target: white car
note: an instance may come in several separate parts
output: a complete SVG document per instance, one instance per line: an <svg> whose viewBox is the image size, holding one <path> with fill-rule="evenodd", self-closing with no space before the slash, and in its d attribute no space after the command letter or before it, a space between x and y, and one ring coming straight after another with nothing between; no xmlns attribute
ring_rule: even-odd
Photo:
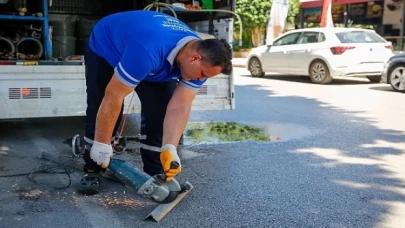
<svg viewBox="0 0 405 228"><path fill-rule="evenodd" d="M298 75L308 75L311 79L313 83L322 84L330 83L334 77L343 76L365 76L372 82L380 82L381 78L381 73L384 65L393 54L393 50L392 43L387 41L379 35L373 30L353 28L306 28L287 32L276 39L272 44L260 46L251 50L247 58L247 62L246 66L253 77L260 77L264 76L265 72L274 72L283 74Z"/></svg>

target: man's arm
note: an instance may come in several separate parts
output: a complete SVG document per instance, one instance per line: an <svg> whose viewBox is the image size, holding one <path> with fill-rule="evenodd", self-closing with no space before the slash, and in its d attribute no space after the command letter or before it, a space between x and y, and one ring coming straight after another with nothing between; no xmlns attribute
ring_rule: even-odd
<svg viewBox="0 0 405 228"><path fill-rule="evenodd" d="M171 144L177 147L181 136L184 130L188 120L191 109L192 103L197 93L197 91L192 90L181 85L178 85L175 90L173 95L168 105L164 121L163 132L163 144L161 145Z"/></svg>
<svg viewBox="0 0 405 228"><path fill-rule="evenodd" d="M127 86L120 82L115 73L106 88L105 95L100 106L97 116L96 120L95 141L107 144L111 144L111 138L117 120L120 113L122 104L124 99L128 94L135 89Z"/></svg>
<svg viewBox="0 0 405 228"><path fill-rule="evenodd" d="M96 121L95 141L107 144L111 144L111 137L125 96L134 90L134 89L154 68L149 52L144 47L136 41L129 40L121 58L120 61L114 69L114 74L106 89L104 98L99 109Z"/></svg>

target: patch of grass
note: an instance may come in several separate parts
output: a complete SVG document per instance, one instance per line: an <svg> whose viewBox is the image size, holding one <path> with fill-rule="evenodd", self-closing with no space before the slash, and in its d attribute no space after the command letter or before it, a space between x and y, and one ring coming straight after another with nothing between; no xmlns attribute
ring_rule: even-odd
<svg viewBox="0 0 405 228"><path fill-rule="evenodd" d="M211 122L209 123L192 123L189 127L185 134L186 137L190 139L194 143L209 142L213 142L240 141L245 141L249 140L258 141L270 141L269 135L261 128L253 126L246 125L234 122Z"/></svg>

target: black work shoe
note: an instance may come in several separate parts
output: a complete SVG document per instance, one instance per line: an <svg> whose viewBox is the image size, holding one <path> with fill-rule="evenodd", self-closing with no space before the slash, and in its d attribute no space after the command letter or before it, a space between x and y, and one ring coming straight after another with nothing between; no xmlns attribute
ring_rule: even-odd
<svg viewBox="0 0 405 228"><path fill-rule="evenodd" d="M86 173L82 178L80 181L80 184L78 190L81 194L92 195L99 193L101 178L100 174L98 173Z"/></svg>

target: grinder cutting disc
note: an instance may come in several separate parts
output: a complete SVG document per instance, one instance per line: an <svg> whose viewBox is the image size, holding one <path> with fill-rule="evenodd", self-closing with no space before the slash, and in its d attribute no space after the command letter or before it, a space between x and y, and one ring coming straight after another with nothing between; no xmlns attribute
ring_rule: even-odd
<svg viewBox="0 0 405 228"><path fill-rule="evenodd" d="M162 201L157 203L165 204L173 202L178 196L179 194L179 192L175 191L171 191L167 197Z"/></svg>

